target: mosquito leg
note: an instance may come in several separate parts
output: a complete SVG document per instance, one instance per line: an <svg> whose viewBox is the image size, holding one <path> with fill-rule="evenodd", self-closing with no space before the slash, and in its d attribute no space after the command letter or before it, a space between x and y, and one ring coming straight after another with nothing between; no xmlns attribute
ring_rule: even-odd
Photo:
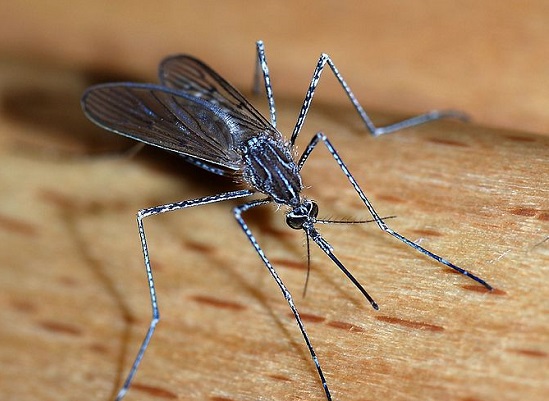
<svg viewBox="0 0 549 401"><path fill-rule="evenodd" d="M335 255L332 250L331 246L320 234L314 227L313 223L308 223L303 226L308 238L309 236L319 247L336 265L347 277L363 295L370 303L375 310L379 310L379 306L364 288L360 283Z"/></svg>
<svg viewBox="0 0 549 401"><path fill-rule="evenodd" d="M148 330L144 338L125 381L116 398L116 401L121 401L129 389L143 357L152 337L157 324L160 318L156 291L146 238L143 222L144 218L167 212L179 210L191 207L204 205L243 197L251 195L254 191L246 190L239 190L201 198L163 205L141 210L137 213L137 221L143 254L150 296L152 315Z"/></svg>
<svg viewBox="0 0 549 401"><path fill-rule="evenodd" d="M253 90L254 94L258 94L260 90L260 74L262 74L270 113L270 117L271 125L276 128L276 111L274 97L271 82L270 75L265 53L264 44L262 40L256 42L257 54L257 60L254 77Z"/></svg>
<svg viewBox="0 0 549 401"><path fill-rule="evenodd" d="M305 235L306 242L307 258L307 270L306 277L303 290L302 293L302 297L305 298L306 296L309 280L310 276L311 264L310 245L309 236Z"/></svg>
<svg viewBox="0 0 549 401"><path fill-rule="evenodd" d="M410 240L388 227L387 225L374 209L372 205L346 166L325 134L321 133L317 133L313 138L305 150L300 159L298 165L300 170L310 154L317 144L322 141L349 181L378 225L380 229L408 245L419 252L424 254L444 265L468 277L482 285L489 290L493 290L492 286L482 279L464 269L459 267L445 259L433 253Z"/></svg>
<svg viewBox="0 0 549 401"><path fill-rule="evenodd" d="M320 57L314 72L295 126L290 141L292 146L295 142L297 137L303 125L308 112L317 86L324 68L327 63L356 110L360 116L369 132L374 136L378 136L384 134L443 118L456 118L462 120L468 120L468 116L461 112L453 110L440 111L436 110L389 125L382 127L376 127L372 121L358 101L348 85L331 59L327 54L323 53Z"/></svg>
<svg viewBox="0 0 549 401"><path fill-rule="evenodd" d="M233 210L234 216L257 253L260 257L282 292L284 297L288 303L304 339L316 368L322 384L327 400L331 401L332 399L326 380L315 352L300 316L291 294L288 290L272 265L259 245L255 237L242 217L242 213L254 207L269 203L271 200L267 198L252 201L234 208Z"/></svg>

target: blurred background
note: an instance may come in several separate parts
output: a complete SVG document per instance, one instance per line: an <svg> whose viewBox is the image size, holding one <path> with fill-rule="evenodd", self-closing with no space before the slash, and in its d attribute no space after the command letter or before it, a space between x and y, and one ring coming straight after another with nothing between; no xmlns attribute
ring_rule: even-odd
<svg viewBox="0 0 549 401"><path fill-rule="evenodd" d="M92 73L121 79L155 80L156 65L165 55L176 53L189 53L204 60L240 89L250 88L254 58L254 42L259 39L265 40L276 94L303 97L319 53L324 52L330 54L341 72L367 109L411 114L434 108L451 107L468 111L479 124L542 133L549 131L549 31L549 3L544 0L491 2L463 1L387 1L381 2L301 1L283 2L261 1L157 1L22 1L1 3L0 59L46 68L66 69L65 73ZM332 78L324 79L318 97L319 101L340 103L347 101Z"/></svg>

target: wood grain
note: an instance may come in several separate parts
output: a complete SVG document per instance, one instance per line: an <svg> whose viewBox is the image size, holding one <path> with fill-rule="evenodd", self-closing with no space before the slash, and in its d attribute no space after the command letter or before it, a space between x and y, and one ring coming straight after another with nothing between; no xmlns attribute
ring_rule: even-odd
<svg viewBox="0 0 549 401"><path fill-rule="evenodd" d="M249 223L296 299L336 400L543 400L548 392L549 354L547 268L549 264L548 137L493 129L446 120L378 138L369 138L350 105L337 106L317 98L299 144L300 150L316 130L326 132L380 213L398 216L389 222L394 229L488 280L497 289L489 293L468 279L451 272L394 240L372 225L319 227L338 255L382 306L376 313L345 278L317 249L312 249L313 269L307 297L300 297L305 277L305 252L303 235L286 227L282 211L270 206L247 215ZM128 370L151 314L134 218L138 208L211 194L235 185L197 169L168 154L147 148L131 158L119 152L123 146L114 135L101 136L80 114L77 98L90 79L88 75L7 63L2 67L2 117L0 121L0 251L2 255L0 355L3 400L111 400ZM146 224L158 288L162 320L127 399L242 400L324 400L324 396L312 364L285 301L231 216L230 209L236 203L229 202L148 219ZM367 212L326 151L317 150L303 171L308 196L319 201L322 216L337 218L366 218ZM290 132L300 103L279 97L280 129ZM373 113L377 123L392 121L401 116Z"/></svg>
<svg viewBox="0 0 549 401"><path fill-rule="evenodd" d="M327 76L321 85L299 144L299 151L317 130L327 133L379 212L402 234L483 277L497 288L490 294L369 225L319 227L339 257L381 305L376 313L320 250L312 248L313 270L306 298L302 298L306 256L304 236L284 225L284 211L269 206L246 215L251 227L295 297L336 400L372 400L542 401L549 392L549 291L546 284L549 264L549 133L547 2L365 2L358 6L340 2L251 2L143 1L36 1L0 2L0 271L0 399L5 400L112 400L124 378L148 324L150 309L134 213L142 207L218 193L236 185L188 165L173 155L149 149L135 153L131 143L94 127L80 113L79 99L84 87L102 80L153 80L159 60L167 54L186 52L202 58L240 88L250 87L255 39L265 39L277 97L281 131L290 133L319 52L329 52L363 104L379 124L436 107L462 109L474 115L474 124L443 121L374 139L368 136L335 80ZM236 203L229 202L148 219L146 223L158 288L162 320L127 400L325 400L318 378L284 299L233 219L230 210ZM365 209L325 150L317 150L303 171L308 195L319 202L322 217L368 218Z"/></svg>

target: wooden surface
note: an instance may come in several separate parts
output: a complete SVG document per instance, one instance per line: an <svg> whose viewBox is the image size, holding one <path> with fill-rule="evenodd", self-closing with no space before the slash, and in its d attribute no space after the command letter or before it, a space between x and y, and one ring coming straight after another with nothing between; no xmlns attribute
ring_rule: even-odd
<svg viewBox="0 0 549 401"><path fill-rule="evenodd" d="M549 262L549 137L481 126L477 123L518 127L535 120L531 130L544 131L549 120L544 98L536 93L544 84L534 72L537 45L535 18L523 19L532 35L524 66L530 73L519 84L508 77L486 93L499 71L489 57L482 59L487 73L473 82L442 79L436 85L422 74L420 65L432 65L430 47L443 48L445 31L432 24L432 41L415 40L393 25L383 33L403 41L399 46L416 43L423 57L407 57L410 77L381 74L370 77L365 59L356 64L348 49L350 33L331 29L331 36L277 35L290 21L278 19L282 27L263 26L267 36L260 35L260 10L230 21L243 30L225 31L225 42L214 41L223 34L214 30L209 37L186 36L199 23L222 15L189 19L182 9L163 11L163 18L183 17L167 26L155 20L153 10L146 7L85 8L50 7L47 12L34 2L21 2L4 15L0 77L0 248L2 259L0 290L0 397L4 400L111 400L127 372L147 326L150 310L134 214L139 208L211 194L234 187L231 183L195 168L166 153L146 149L132 157L123 152L132 145L91 126L82 115L77 101L88 84L104 80L152 77L157 59L167 52L194 52L215 66L219 72L246 89L252 69L253 39L266 38L275 81L282 132L290 133L317 54L329 50L365 105L387 111L372 114L378 123L400 118L389 110L423 111L430 106L461 106L479 117L474 124L444 121L378 138L369 137L339 89L329 84L319 92L301 138L299 150L318 129L327 133L381 215L396 215L389 225L416 242L478 274L497 288L490 294L466 278L453 274L370 225L319 227L336 252L382 307L375 313L350 283L318 249L312 248L313 268L307 297L301 297L306 272L303 234L285 227L283 210L266 207L247 216L253 231L294 295L336 400L544 400L549 392L549 292L546 284ZM285 301L231 216L232 201L146 220L163 319L127 399L236 400L324 400L315 370ZM368 215L326 151L314 153L303 174L308 196L317 200L323 217L365 219ZM443 71L462 68L449 49L439 62ZM431 19L443 24L437 14L448 16L450 33L459 18L438 8ZM350 12L343 15L327 13L322 21L357 21ZM521 55L495 45L500 60ZM514 99L508 85L522 87L522 101ZM412 26L428 17L407 11ZM541 14L522 7L514 18ZM373 46L377 69L382 46ZM472 28L491 19L481 13ZM503 63L500 68L508 70L524 64ZM158 30L140 30L146 20ZM405 21L403 14L391 14L391 20ZM478 37L481 49L490 41L484 36ZM377 100L384 87L388 97ZM476 97L458 96L472 90ZM372 15L374 27L382 22Z"/></svg>
<svg viewBox="0 0 549 401"><path fill-rule="evenodd" d="M267 208L250 215L251 226L295 296L337 400L519 400L542 400L547 393L548 343L548 292L545 282L549 257L548 212L547 137L484 129L448 120L376 139L367 136L350 107L336 108L318 103L313 112L303 139L320 129L327 132L382 215L397 215L390 225L434 251L479 274L497 288L492 293L422 257L370 225L320 227L340 257L382 306L380 312L374 312L360 295L326 258L313 248L313 271L307 298L299 297L305 279L303 236L285 227L283 213ZM2 246L2 390L9 399L110 399L127 369L146 327L149 314L148 298L134 216L138 208L215 193L232 185L165 154L146 149L132 159L121 156L61 156L41 145L48 129L17 123L6 115L2 122L0 242ZM230 202L146 220L163 318L128 399L193 399L228 400L323 399L322 390L286 303L233 220ZM309 196L319 201L322 216L362 218L368 214L325 151L313 156L303 173ZM280 101L281 125L287 133L299 104ZM90 127L80 118L83 131Z"/></svg>

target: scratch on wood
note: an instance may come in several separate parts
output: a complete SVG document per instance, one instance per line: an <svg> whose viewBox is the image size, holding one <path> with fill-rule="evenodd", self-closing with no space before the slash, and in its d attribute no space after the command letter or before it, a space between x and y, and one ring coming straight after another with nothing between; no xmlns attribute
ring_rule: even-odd
<svg viewBox="0 0 549 401"><path fill-rule="evenodd" d="M364 331L361 327L354 325L350 323L339 321L330 321L326 324L331 327L341 329L346 331L355 332L362 332Z"/></svg>
<svg viewBox="0 0 549 401"><path fill-rule="evenodd" d="M22 220L18 219L8 216L4 215L0 215L0 229L13 233L29 236L35 236L38 231L35 226Z"/></svg>
<svg viewBox="0 0 549 401"><path fill-rule="evenodd" d="M307 313L300 313L300 316L302 320L307 322L314 323L321 323L325 321L327 319L324 317L313 314ZM293 314L288 315L291 316L293 319Z"/></svg>
<svg viewBox="0 0 549 401"><path fill-rule="evenodd" d="M132 388L154 396L169 399L176 399L178 398L176 394L168 390L159 387L147 385L135 382L132 384Z"/></svg>
<svg viewBox="0 0 549 401"><path fill-rule="evenodd" d="M196 295L189 298L197 302L218 308L224 309L239 310L245 310L247 306L234 302L232 302L202 295Z"/></svg>
<svg viewBox="0 0 549 401"><path fill-rule="evenodd" d="M183 245L184 245L184 247L199 253L210 254L215 252L215 248L204 243L202 243L194 241L185 241Z"/></svg>
<svg viewBox="0 0 549 401"><path fill-rule="evenodd" d="M109 354L109 349L102 343L95 342L91 344L90 343L89 349L93 351L94 352L105 355L108 354Z"/></svg>
<svg viewBox="0 0 549 401"><path fill-rule="evenodd" d="M395 203L395 204L399 203L403 203L406 201L405 200L401 198L394 195L388 194L380 194L376 197L379 199L385 202L390 203Z"/></svg>
<svg viewBox="0 0 549 401"><path fill-rule="evenodd" d="M462 285L461 287L465 290L481 293L495 295L500 296L504 296L508 294L504 291L500 289L495 288L491 291L486 291L488 290L484 287L479 285L476 285L472 284L474 285Z"/></svg>
<svg viewBox="0 0 549 401"><path fill-rule="evenodd" d="M76 336L80 336L82 333L80 329L72 325L65 323L48 320L44 320L38 322L41 327L49 331Z"/></svg>
<svg viewBox="0 0 549 401"><path fill-rule="evenodd" d="M298 262L287 259L271 259L272 264L276 266L286 267L287 268L299 270L306 270L307 266L306 267L306 263Z"/></svg>
<svg viewBox="0 0 549 401"><path fill-rule="evenodd" d="M388 316L376 316L376 319L383 322L399 325L405 327L414 329L430 331L435 332L440 332L445 330L444 327L427 323L410 321Z"/></svg>
<svg viewBox="0 0 549 401"><path fill-rule="evenodd" d="M549 212L544 212L546 211L542 212L537 216L537 220L538 219L542 221L549 221Z"/></svg>
<svg viewBox="0 0 549 401"><path fill-rule="evenodd" d="M432 143L446 145L460 147L469 147L469 145L464 143L452 140L439 138L430 138L426 140Z"/></svg>
<svg viewBox="0 0 549 401"><path fill-rule="evenodd" d="M74 209L75 200L68 196L57 191L49 189L39 189L38 194L39 198L58 207L62 209L69 210Z"/></svg>
<svg viewBox="0 0 549 401"><path fill-rule="evenodd" d="M535 139L531 137L510 135L506 135L505 137L513 141L522 142L533 142L537 141Z"/></svg>
<svg viewBox="0 0 549 401"><path fill-rule="evenodd" d="M418 235L427 237L431 236L431 237L435 236L440 236L444 235L440 232L435 230L429 229L415 229L417 230L413 230L412 232Z"/></svg>
<svg viewBox="0 0 549 401"><path fill-rule="evenodd" d="M535 209L524 207L517 207L510 210L510 213L515 215L522 216L533 217L537 215L539 212Z"/></svg>
<svg viewBox="0 0 549 401"><path fill-rule="evenodd" d="M488 261L487 263L493 263L498 261L504 257L506 255L512 251L509 249L508 249L497 257Z"/></svg>
<svg viewBox="0 0 549 401"><path fill-rule="evenodd" d="M37 309L36 305L34 303L24 300L13 300L11 303L14 309L20 312L27 313L31 313L36 311Z"/></svg>
<svg viewBox="0 0 549 401"><path fill-rule="evenodd" d="M266 375L271 378L279 381L283 381L288 382L292 380L288 377L283 375L271 374L270 375Z"/></svg>
<svg viewBox="0 0 549 401"><path fill-rule="evenodd" d="M526 356L538 358L545 358L549 356L546 352L542 351L525 349L516 349L510 348L512 349L508 349L508 351Z"/></svg>

